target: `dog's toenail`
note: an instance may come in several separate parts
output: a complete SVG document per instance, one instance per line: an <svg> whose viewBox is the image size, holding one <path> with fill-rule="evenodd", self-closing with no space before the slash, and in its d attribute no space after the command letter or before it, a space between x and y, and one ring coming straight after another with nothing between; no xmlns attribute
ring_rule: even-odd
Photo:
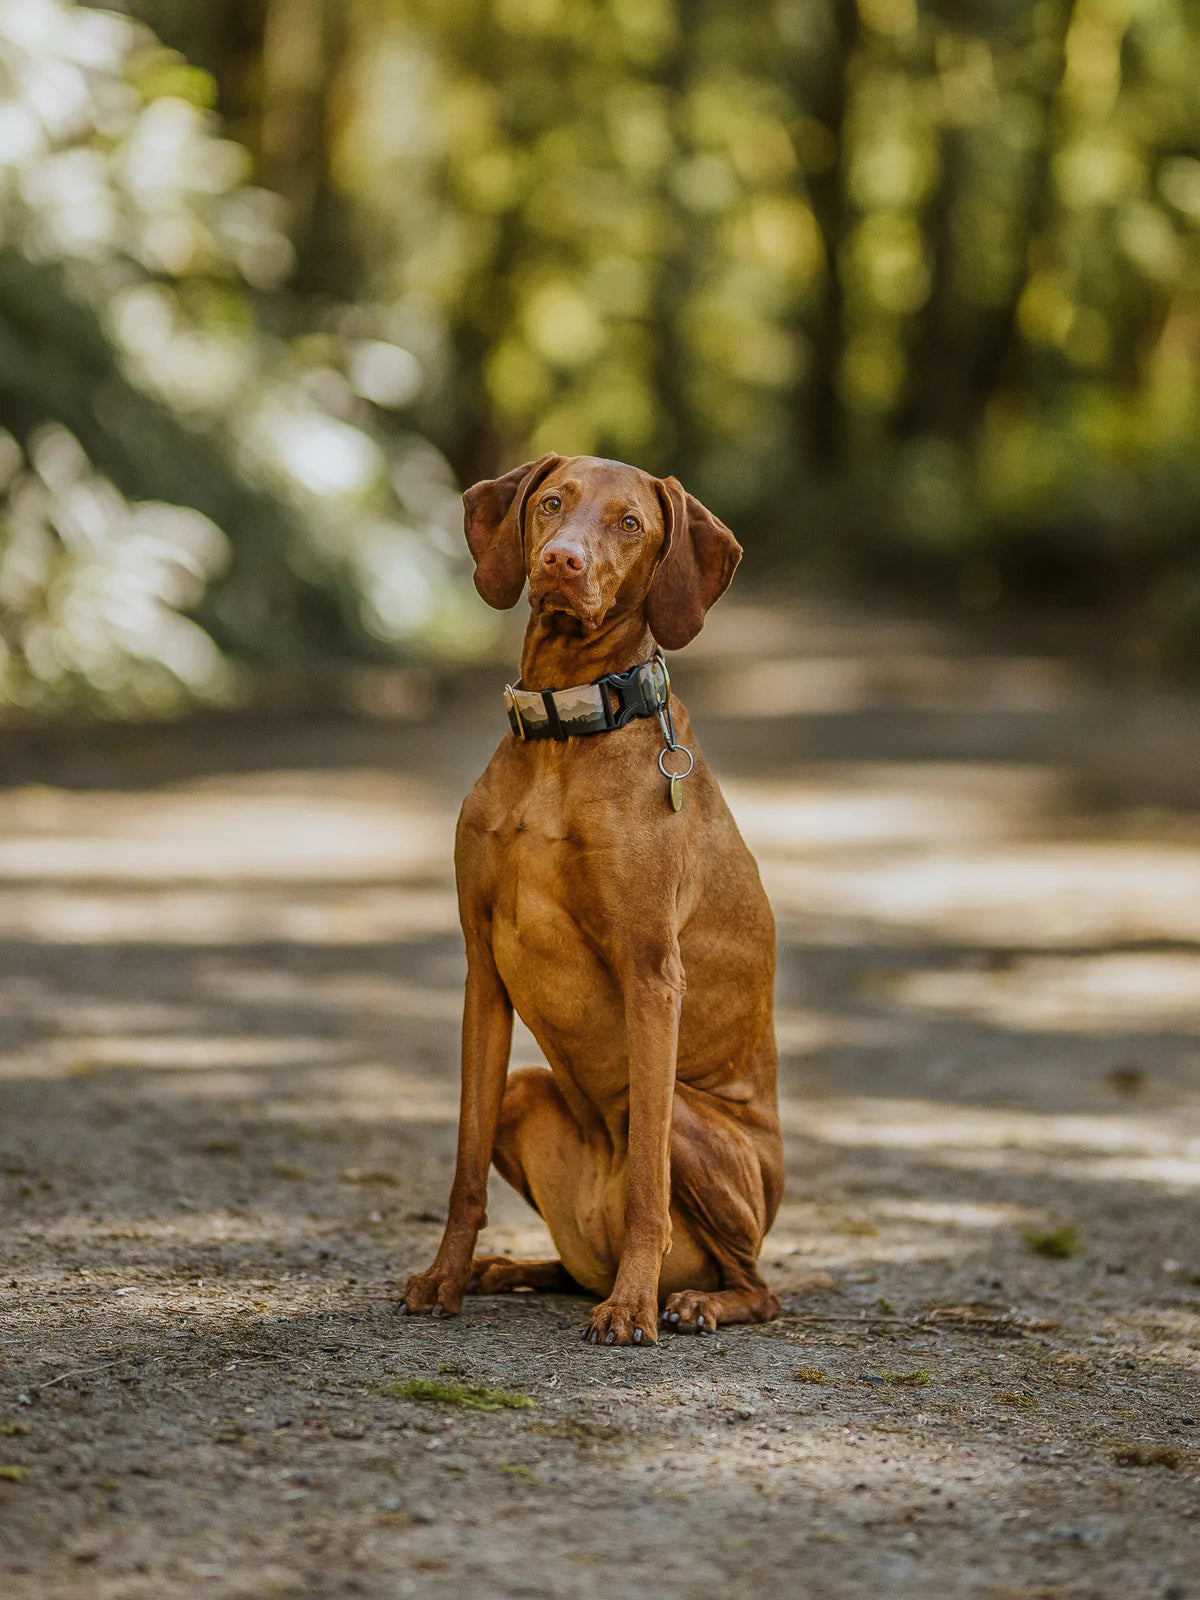
<svg viewBox="0 0 1200 1600"><path fill-rule="evenodd" d="M397 1305L396 1309L397 1315L408 1315L408 1308L406 1302L402 1301Z"/></svg>
<svg viewBox="0 0 1200 1600"><path fill-rule="evenodd" d="M635 1329L633 1337L635 1343L641 1343L643 1335L641 1328Z"/></svg>
<svg viewBox="0 0 1200 1600"><path fill-rule="evenodd" d="M615 1342L615 1332L611 1330L606 1334L605 1342L608 1346Z"/></svg>
<svg viewBox="0 0 1200 1600"><path fill-rule="evenodd" d="M443 1308L440 1302L433 1306L431 1315L436 1316L441 1316L443 1313Z"/></svg>
<svg viewBox="0 0 1200 1600"><path fill-rule="evenodd" d="M697 1322L698 1326L703 1327L705 1322L704 1316L702 1314L697 1317Z"/></svg>
<svg viewBox="0 0 1200 1600"><path fill-rule="evenodd" d="M678 1324L680 1320L680 1312L669 1313L668 1320L674 1324Z"/></svg>

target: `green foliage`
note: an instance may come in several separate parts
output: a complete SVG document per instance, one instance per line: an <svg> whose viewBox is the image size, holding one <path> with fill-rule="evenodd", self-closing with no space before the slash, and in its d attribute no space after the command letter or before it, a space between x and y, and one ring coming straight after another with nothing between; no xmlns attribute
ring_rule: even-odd
<svg viewBox="0 0 1200 1600"><path fill-rule="evenodd" d="M720 0L517 0L447 7L421 0L376 0L359 13L373 43L350 53L336 171L356 207L395 226L385 267L372 281L443 320L454 350L454 386L443 436L467 472L553 448L619 454L677 474L730 518L794 551L823 537L877 559L960 573L970 603L994 601L1007 570L1099 574L1111 584L1163 574L1153 593L1165 626L1200 595L1195 532L1200 495L1200 22L1183 0L1023 0L950 9L919 0L789 0L751 8ZM407 118L393 113L397 86L416 97Z"/></svg>
<svg viewBox="0 0 1200 1600"><path fill-rule="evenodd" d="M169 710L193 697L221 699L237 690L235 659L298 666L348 648L375 652L421 636L437 641L446 578L457 555L458 495L447 463L420 434L379 420L401 409L421 382L417 359L363 315L326 306L324 326L307 319L301 336L284 337L278 299L295 263L278 198L249 183L250 155L221 135L208 110L215 86L133 23L54 0L0 6L0 69L6 96L0 127L0 222L6 243L0 281L0 702L48 710L79 702L122 712Z"/></svg>
<svg viewBox="0 0 1200 1600"><path fill-rule="evenodd" d="M342 651L468 650L486 622L463 584L456 485L547 449L610 453L680 477L760 548L956 578L967 604L993 604L1009 581L1087 580L1090 593L1141 592L1152 629L1184 639L1200 607L1200 20L1185 0L976 0L955 8L925 0L475 0L263 0L262 6L124 0L139 22L61 0L0 2L0 226L6 246L0 265L0 702L144 709L236 694L244 664L300 666Z"/></svg>
<svg viewBox="0 0 1200 1600"><path fill-rule="evenodd" d="M582 0L447 7L415 2L373 8L389 17L372 48L355 59L347 119L339 134L339 173L358 205L395 219L395 259L385 269L390 291L429 308L448 328L455 356L451 435L457 457L482 463L553 449L618 455L679 476L728 511L762 506L764 494L796 480L793 405L809 356L801 316L818 304L825 271L822 239L805 192L794 101L771 64L778 47L771 11L706 4L595 5ZM395 85L416 86L420 109L402 122L393 111Z"/></svg>

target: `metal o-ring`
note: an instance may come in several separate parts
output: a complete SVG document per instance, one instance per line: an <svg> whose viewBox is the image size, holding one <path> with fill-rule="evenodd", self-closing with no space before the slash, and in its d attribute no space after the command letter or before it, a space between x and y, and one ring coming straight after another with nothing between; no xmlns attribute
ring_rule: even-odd
<svg viewBox="0 0 1200 1600"><path fill-rule="evenodd" d="M665 749L659 752L658 765L663 776L668 779L676 778L681 780L689 775L693 769L694 759L689 749L681 745L677 745L674 752ZM669 773L664 765L664 758L667 753L683 753L688 758L688 767L681 772L676 774Z"/></svg>

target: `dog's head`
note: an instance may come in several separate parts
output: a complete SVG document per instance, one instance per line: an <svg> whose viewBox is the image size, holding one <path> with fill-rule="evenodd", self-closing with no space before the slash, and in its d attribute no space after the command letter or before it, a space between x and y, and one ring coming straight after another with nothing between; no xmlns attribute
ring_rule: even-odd
<svg viewBox="0 0 1200 1600"><path fill-rule="evenodd" d="M707 611L728 586L743 551L731 532L672 477L660 479L622 463L593 457L548 455L475 485L464 495L466 538L476 563L475 584L483 599L500 610L515 606L528 578L530 604L535 613L556 613L583 632L592 632L610 615L643 607L652 635L665 649L681 649L700 631Z"/></svg>

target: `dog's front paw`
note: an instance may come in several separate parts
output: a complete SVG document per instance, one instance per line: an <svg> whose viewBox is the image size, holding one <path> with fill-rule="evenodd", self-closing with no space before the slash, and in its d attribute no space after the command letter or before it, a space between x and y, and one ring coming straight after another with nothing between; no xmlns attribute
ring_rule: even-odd
<svg viewBox="0 0 1200 1600"><path fill-rule="evenodd" d="M621 1345L657 1343L657 1309L653 1296L639 1301L621 1300L613 1297L594 1308L583 1334L584 1339L594 1344Z"/></svg>
<svg viewBox="0 0 1200 1600"><path fill-rule="evenodd" d="M452 1316L460 1313L466 1282L460 1275L452 1275L439 1270L436 1265L432 1268L409 1279L397 1309L401 1314L444 1316Z"/></svg>

